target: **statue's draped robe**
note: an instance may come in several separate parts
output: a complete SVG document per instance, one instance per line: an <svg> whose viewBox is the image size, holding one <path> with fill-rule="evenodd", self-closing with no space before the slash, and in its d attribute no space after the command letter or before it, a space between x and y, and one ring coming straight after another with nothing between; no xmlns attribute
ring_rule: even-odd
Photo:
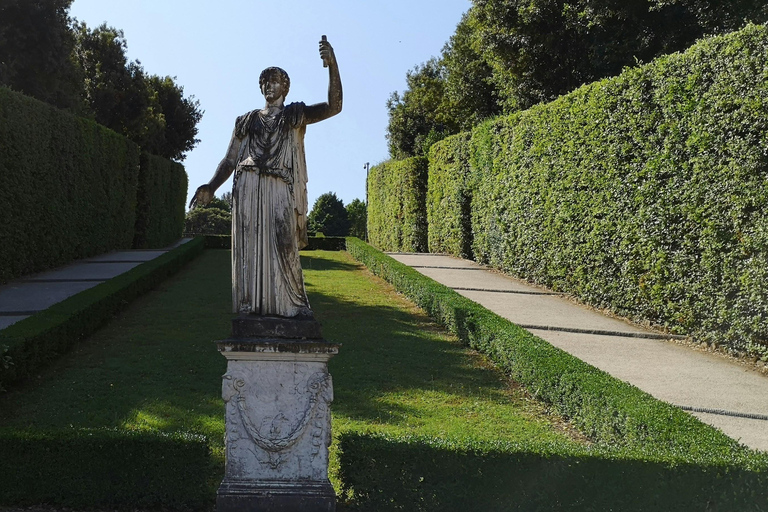
<svg viewBox="0 0 768 512"><path fill-rule="evenodd" d="M293 103L282 108L275 108L268 111L254 110L236 119L235 136L240 143L233 185L233 225L232 230L233 312L289 317L311 314L304 286L299 254L299 249L307 245L306 218L307 210L306 187L307 178L304 148L304 136L306 128L304 103Z"/></svg>

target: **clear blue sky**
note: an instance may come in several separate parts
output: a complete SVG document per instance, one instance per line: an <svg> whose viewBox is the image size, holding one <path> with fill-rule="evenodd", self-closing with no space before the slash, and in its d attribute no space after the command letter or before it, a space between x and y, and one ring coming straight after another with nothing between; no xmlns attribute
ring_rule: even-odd
<svg viewBox="0 0 768 512"><path fill-rule="evenodd" d="M286 0L269 2L250 0L74 0L69 14L93 28L104 22L125 32L130 60L138 59L148 73L175 76L187 95L195 95L205 113L199 126L199 144L183 161L190 179L190 196L198 185L208 182L227 147L236 117L265 103L258 86L259 71L271 65L283 67L291 76L291 88L287 101L314 103L326 100L328 77L318 53L318 41L324 33L335 49L344 88L344 107L340 115L307 128L306 147L309 178L308 193L310 207L319 195L333 190L346 205L355 198L365 199L365 162L373 165L388 158L385 134L387 120L386 101L391 92L404 90L406 71L438 54L471 4L470 0L335 0L323 3L316 0ZM217 196L231 188L231 179L217 191Z"/></svg>

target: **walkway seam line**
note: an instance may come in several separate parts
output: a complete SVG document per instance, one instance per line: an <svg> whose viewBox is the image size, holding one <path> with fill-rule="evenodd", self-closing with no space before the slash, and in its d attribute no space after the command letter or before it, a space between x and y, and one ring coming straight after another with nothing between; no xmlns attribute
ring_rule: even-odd
<svg viewBox="0 0 768 512"><path fill-rule="evenodd" d="M593 329L574 328L566 327L546 326L514 323L520 327L531 330L538 330L555 331L595 335L600 335L620 337L628 337L648 339L657 339L661 340L674 339L687 339L687 337L679 335L638 332L628 332Z"/></svg>
<svg viewBox="0 0 768 512"><path fill-rule="evenodd" d="M753 413L743 413L739 412L716 409L703 408L697 407L677 405L677 407L685 411L692 412L706 413L710 414L728 416L768 421L768 415Z"/></svg>
<svg viewBox="0 0 768 512"><path fill-rule="evenodd" d="M513 290L491 289L478 288L456 287L451 287L453 290L466 291L490 292L497 293L525 294L530 295L558 296L560 294L556 292L543 292L535 291Z"/></svg>
<svg viewBox="0 0 768 512"><path fill-rule="evenodd" d="M413 268L418 268L437 269L460 270L483 271L487 271L488 269L480 267L457 267L441 266L419 265L407 265Z"/></svg>

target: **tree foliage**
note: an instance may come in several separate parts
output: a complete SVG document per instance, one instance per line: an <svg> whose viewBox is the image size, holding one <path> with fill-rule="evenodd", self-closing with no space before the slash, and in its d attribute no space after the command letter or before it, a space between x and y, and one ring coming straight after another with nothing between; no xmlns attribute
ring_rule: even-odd
<svg viewBox="0 0 768 512"><path fill-rule="evenodd" d="M494 81L507 111L521 110L543 101L549 101L586 83L617 74L626 66L687 48L704 35L737 29L748 19L764 21L768 12L762 1L750 0L715 1L711 0L475 0L472 12L476 38L475 45L493 70Z"/></svg>
<svg viewBox="0 0 768 512"><path fill-rule="evenodd" d="M747 21L764 22L768 19L768 5L762 0L473 0L473 6L464 16L438 59L434 58L408 72L406 91L392 94L388 103L389 117L388 134L390 154L395 159L426 154L429 146L447 135L463 131L487 118L524 109L567 93L586 83L618 74L624 67L687 48L703 36L737 29Z"/></svg>
<svg viewBox="0 0 768 512"><path fill-rule="evenodd" d="M126 136L151 153L175 160L184 160L184 154L196 145L197 124L202 116L198 101L183 96L183 88L175 84L173 78L147 75L138 60L129 62L126 56L127 43L122 31L104 24L92 30L83 23L77 23L75 27L76 42L74 59L85 77L84 91L88 106L96 121Z"/></svg>
<svg viewBox="0 0 768 512"><path fill-rule="evenodd" d="M180 162L197 143L197 125L202 116L198 101L184 96L183 89L170 77L160 77L146 74L139 61L128 61L126 54L127 44L122 31L103 24L94 29L70 19L68 13L72 0L0 0L0 84L79 115L93 118L99 123L129 138L151 153Z"/></svg>
<svg viewBox="0 0 768 512"><path fill-rule="evenodd" d="M321 232L327 236L347 236L350 226L347 211L342 202L333 191L318 196L308 217L309 227L310 231Z"/></svg>
<svg viewBox="0 0 768 512"><path fill-rule="evenodd" d="M184 231L190 234L212 234L229 235L231 232L232 221L231 202L231 193L224 193L221 198L215 197L206 205L199 205L193 209L187 212Z"/></svg>
<svg viewBox="0 0 768 512"><path fill-rule="evenodd" d="M79 112L82 106L82 98L80 91L81 78L70 57L74 46L74 39L68 14L72 0L1 0L0 5L0 84L64 109Z"/></svg>
<svg viewBox="0 0 768 512"><path fill-rule="evenodd" d="M350 226L348 235L360 238L362 240L366 240L367 212L367 208L365 203L359 199L355 199L346 206L346 208Z"/></svg>
<svg viewBox="0 0 768 512"><path fill-rule="evenodd" d="M389 114L389 121L387 135L390 153L396 160L415 155L425 155L432 143L442 139L445 135L456 130L454 114L445 92L445 84L444 69L439 60L434 58L408 72L406 78L408 88L401 97L396 91L392 93L387 103Z"/></svg>

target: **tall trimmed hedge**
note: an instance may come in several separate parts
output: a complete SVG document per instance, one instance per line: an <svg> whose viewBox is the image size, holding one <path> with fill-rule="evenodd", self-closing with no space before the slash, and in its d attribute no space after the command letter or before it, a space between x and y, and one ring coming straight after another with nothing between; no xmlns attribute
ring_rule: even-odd
<svg viewBox="0 0 768 512"><path fill-rule="evenodd" d="M473 205L474 250L478 260L578 296L595 305L662 324L674 332L691 333L704 340L724 340L734 348L768 353L768 27L752 25L736 33L701 41L684 53L666 56L613 78L586 86L551 103L486 124L475 131L478 166L480 180Z"/></svg>
<svg viewBox="0 0 768 512"><path fill-rule="evenodd" d="M423 157L413 157L405 160L385 162L371 168L368 177L368 236L372 244L386 251L404 251L425 252L427 248L427 222L425 205L427 184L427 159Z"/></svg>
<svg viewBox="0 0 768 512"><path fill-rule="evenodd" d="M0 229L0 284L14 277L39 271L71 261L116 249L131 247L135 220L136 189L139 165L139 147L123 137L91 121L76 117L46 104L0 87L0 171L4 198Z"/></svg>
<svg viewBox="0 0 768 512"><path fill-rule="evenodd" d="M89 120L82 119L6 88L0 88L0 175L5 199L0 230L0 283L24 275L41 271L79 259L118 249L141 248L165 246L180 236L183 228L187 177L181 165L150 155L141 156L139 147L122 136Z"/></svg>
<svg viewBox="0 0 768 512"><path fill-rule="evenodd" d="M185 219L185 208L188 180L184 167L180 164L142 151L138 184L136 221L133 248L154 248L166 246L181 237Z"/></svg>
<svg viewBox="0 0 768 512"><path fill-rule="evenodd" d="M472 258L472 250L471 201L475 175L469 166L471 132L465 132L444 139L431 147L429 156L427 200L426 204L428 227L428 248L431 253L447 253L459 257Z"/></svg>

